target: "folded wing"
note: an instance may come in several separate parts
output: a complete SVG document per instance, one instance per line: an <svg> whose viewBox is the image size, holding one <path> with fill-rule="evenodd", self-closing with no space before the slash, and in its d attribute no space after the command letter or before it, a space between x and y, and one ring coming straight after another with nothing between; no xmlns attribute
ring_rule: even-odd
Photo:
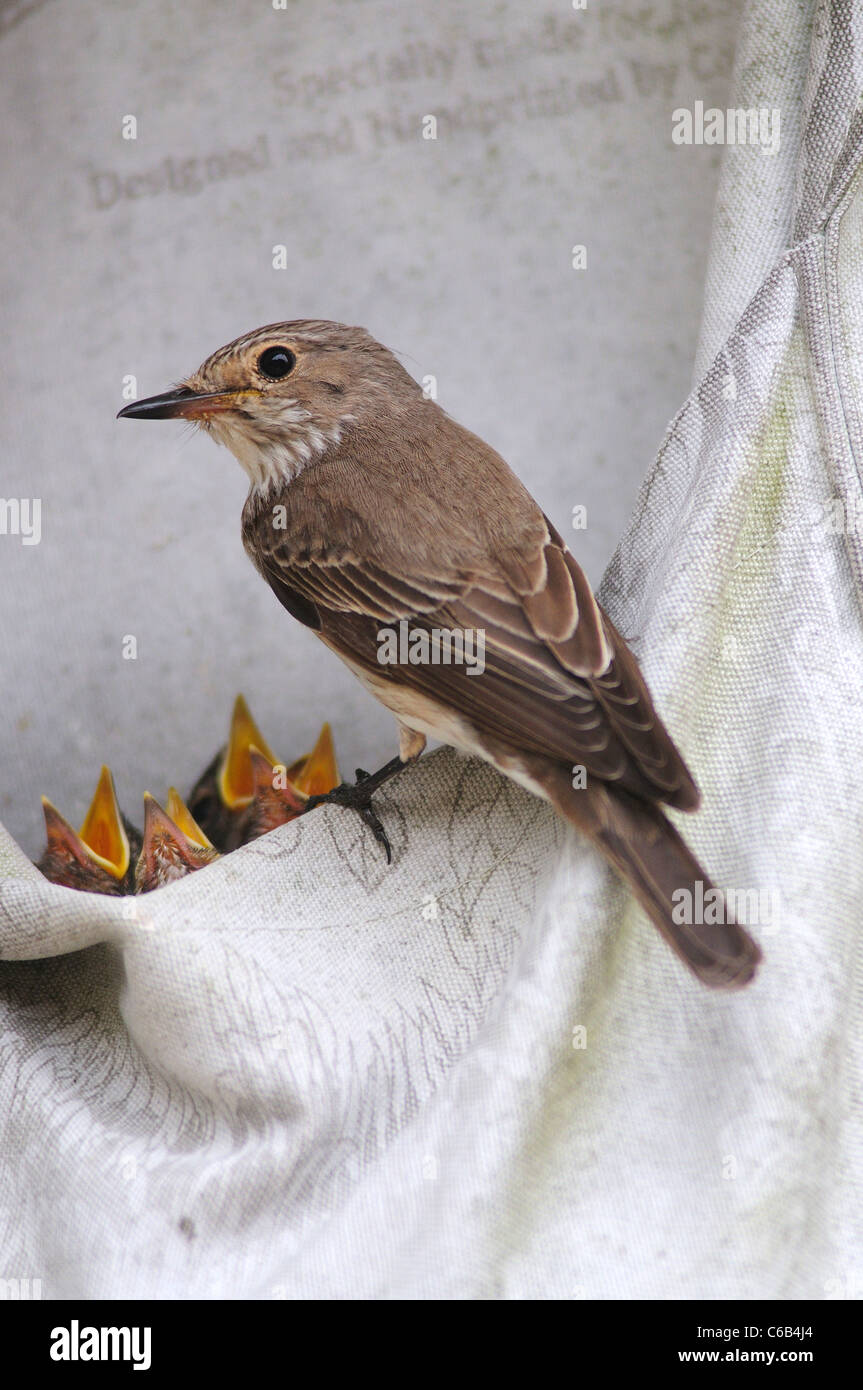
<svg viewBox="0 0 863 1390"><path fill-rule="evenodd" d="M660 720L633 654L595 599L581 569L547 519L530 551L502 551L467 570L419 574L408 564L386 566L350 553L295 553L286 533L273 530L265 516L246 538L258 566L285 607L354 664L367 669L378 680L394 680L454 709L482 735L514 749L542 755L568 766L584 766L588 775L618 784L639 797L687 810L696 809L700 796L682 758ZM385 665L378 663L380 629L402 621L431 635L439 629L483 630L485 671L471 676L465 664Z"/></svg>

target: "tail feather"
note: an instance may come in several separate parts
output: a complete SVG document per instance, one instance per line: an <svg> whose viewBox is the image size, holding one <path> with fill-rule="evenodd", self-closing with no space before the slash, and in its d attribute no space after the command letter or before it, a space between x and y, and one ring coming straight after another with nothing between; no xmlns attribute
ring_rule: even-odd
<svg viewBox="0 0 863 1390"><path fill-rule="evenodd" d="M685 919L700 914L686 910L706 902L724 904L724 898L714 897L715 887L672 823L657 806L605 787L573 791L568 784L558 780L548 789L558 810L593 840L632 889L635 896L672 949L706 986L723 989L741 988L753 978L762 955L759 946L727 909L702 915L719 915L725 920L702 922Z"/></svg>

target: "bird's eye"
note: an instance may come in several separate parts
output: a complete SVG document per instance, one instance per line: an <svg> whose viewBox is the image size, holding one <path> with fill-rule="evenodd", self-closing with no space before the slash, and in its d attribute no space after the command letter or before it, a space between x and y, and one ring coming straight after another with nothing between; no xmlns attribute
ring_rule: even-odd
<svg viewBox="0 0 863 1390"><path fill-rule="evenodd" d="M271 346L263 351L257 361L258 370L265 376L271 379L276 380L286 377L296 364L296 354L286 346Z"/></svg>

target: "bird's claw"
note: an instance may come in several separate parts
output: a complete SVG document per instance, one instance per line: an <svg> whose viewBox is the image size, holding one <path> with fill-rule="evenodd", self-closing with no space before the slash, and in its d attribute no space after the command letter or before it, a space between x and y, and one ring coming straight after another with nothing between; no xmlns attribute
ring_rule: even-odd
<svg viewBox="0 0 863 1390"><path fill-rule="evenodd" d="M322 804L333 804L356 810L366 826L370 829L376 840L383 848L389 865L392 861L391 844L381 821L372 803L372 796L374 788L368 789L363 786L363 782L376 780L363 770L357 768L355 784L342 783L327 793L311 796L306 804L304 814Z"/></svg>

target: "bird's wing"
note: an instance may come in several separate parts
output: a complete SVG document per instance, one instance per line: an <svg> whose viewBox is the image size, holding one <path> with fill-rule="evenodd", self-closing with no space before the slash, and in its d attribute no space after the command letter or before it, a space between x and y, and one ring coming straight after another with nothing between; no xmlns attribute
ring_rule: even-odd
<svg viewBox="0 0 863 1390"><path fill-rule="evenodd" d="M546 518L535 548L497 554L495 562L459 573L416 573L412 563L386 567L351 553L293 551L286 533L273 530L265 517L248 538L255 562L283 605L353 664L366 669L379 681L394 681L455 710L480 736L506 748L539 754L586 770L589 775L620 784L637 795L690 810L698 806L699 793L681 757L658 716L634 656L596 601L580 567ZM470 676L465 664L379 664L380 630L406 619L411 629L485 631L484 672Z"/></svg>

